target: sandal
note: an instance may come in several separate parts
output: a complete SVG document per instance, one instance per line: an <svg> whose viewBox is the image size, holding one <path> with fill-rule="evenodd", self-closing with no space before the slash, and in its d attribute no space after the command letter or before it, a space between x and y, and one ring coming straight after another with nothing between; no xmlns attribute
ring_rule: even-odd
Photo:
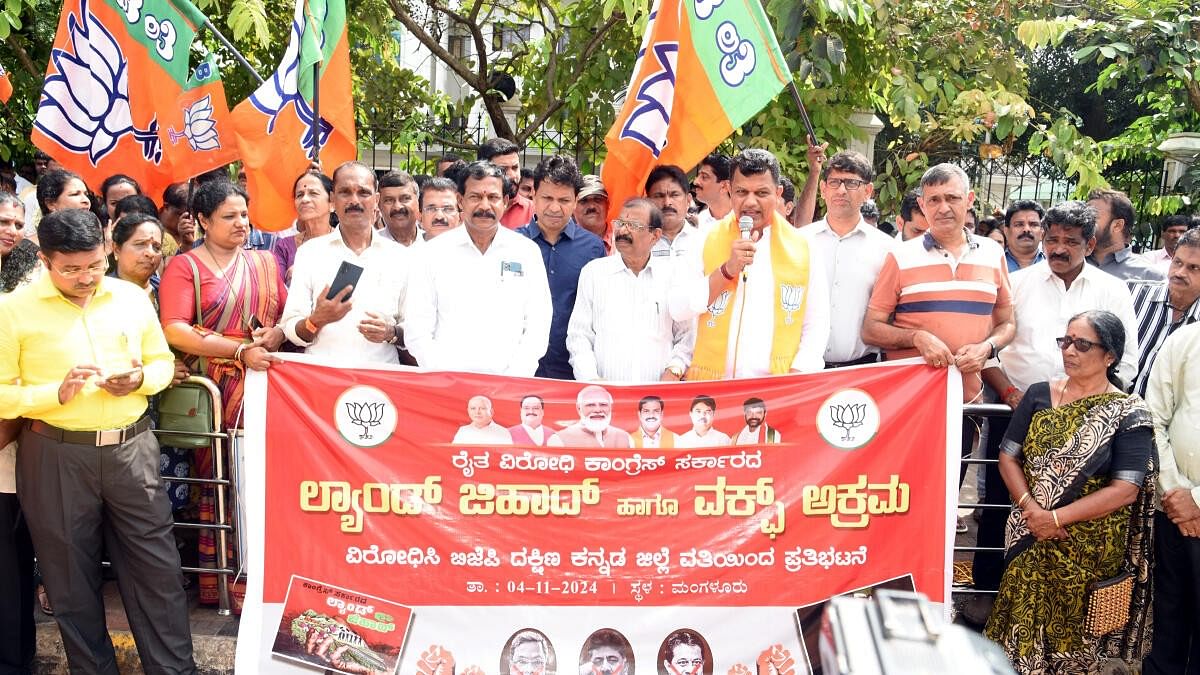
<svg viewBox="0 0 1200 675"><path fill-rule="evenodd" d="M39 585L36 593L41 611L48 616L53 616L54 612L44 585Z"/></svg>

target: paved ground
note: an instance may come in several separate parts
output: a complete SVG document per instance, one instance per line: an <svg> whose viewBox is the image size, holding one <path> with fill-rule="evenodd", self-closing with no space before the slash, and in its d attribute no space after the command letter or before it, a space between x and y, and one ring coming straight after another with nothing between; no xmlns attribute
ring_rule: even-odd
<svg viewBox="0 0 1200 675"><path fill-rule="evenodd" d="M233 672L234 655L238 622L233 616L220 616L215 608L199 607L195 589L189 593L190 617L196 659L200 675L218 675ZM117 655L119 671L124 674L142 673L142 671L115 581L108 581L103 588L106 608L107 622ZM37 617L37 657L34 670L38 675L64 675L68 673L59 632L53 619L35 610Z"/></svg>

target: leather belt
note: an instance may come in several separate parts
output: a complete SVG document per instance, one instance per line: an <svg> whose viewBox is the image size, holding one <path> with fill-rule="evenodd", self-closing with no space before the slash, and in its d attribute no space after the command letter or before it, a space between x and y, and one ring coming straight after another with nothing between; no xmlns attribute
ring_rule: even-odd
<svg viewBox="0 0 1200 675"><path fill-rule="evenodd" d="M65 443L98 447L121 444L150 429L151 423L149 416L144 416L132 424L122 428L91 431L75 431L62 429L38 420L31 420L29 424L30 431L56 441Z"/></svg>

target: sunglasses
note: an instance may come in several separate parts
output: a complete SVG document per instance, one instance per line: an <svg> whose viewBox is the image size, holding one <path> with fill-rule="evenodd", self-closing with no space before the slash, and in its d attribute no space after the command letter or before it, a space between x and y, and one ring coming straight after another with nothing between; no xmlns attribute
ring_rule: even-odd
<svg viewBox="0 0 1200 675"><path fill-rule="evenodd" d="M1073 338L1069 336L1055 338L1060 349L1065 351L1069 347L1073 345L1079 353L1085 353L1089 351L1094 347L1099 347L1104 348L1098 343L1080 338Z"/></svg>

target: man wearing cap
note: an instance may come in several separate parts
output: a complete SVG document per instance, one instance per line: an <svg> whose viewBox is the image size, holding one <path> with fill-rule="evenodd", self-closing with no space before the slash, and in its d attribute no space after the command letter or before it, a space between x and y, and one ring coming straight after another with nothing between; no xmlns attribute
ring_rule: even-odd
<svg viewBox="0 0 1200 675"><path fill-rule="evenodd" d="M600 238L605 246L606 254L612 251L611 231L608 220L609 196L599 176L589 174L583 176L583 186L580 190L574 216L576 222L586 230Z"/></svg>

